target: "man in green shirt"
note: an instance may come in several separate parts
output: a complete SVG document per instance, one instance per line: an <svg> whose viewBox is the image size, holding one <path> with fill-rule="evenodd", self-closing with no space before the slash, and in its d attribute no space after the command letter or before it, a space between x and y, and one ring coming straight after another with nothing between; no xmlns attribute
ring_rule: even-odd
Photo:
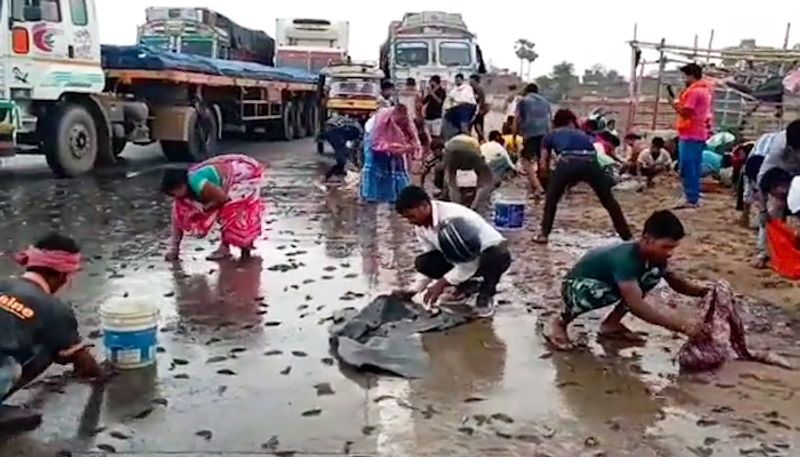
<svg viewBox="0 0 800 457"><path fill-rule="evenodd" d="M663 278L672 289L681 294L694 297L704 297L709 289L693 284L680 277L668 268L668 261L685 235L684 227L678 218L670 211L657 211L647 219L641 239L597 248L584 255L567 275L562 284L562 296L566 305L560 314L551 321L545 333L546 338L556 349L567 350L571 345L567 331L568 324L582 314L599 309L614 306L613 310L600 326L599 335L603 337L636 341L641 341L641 336L630 330L620 321L629 312L645 321L688 336L694 335L703 325L697 317L687 317L647 302L644 298Z"/></svg>

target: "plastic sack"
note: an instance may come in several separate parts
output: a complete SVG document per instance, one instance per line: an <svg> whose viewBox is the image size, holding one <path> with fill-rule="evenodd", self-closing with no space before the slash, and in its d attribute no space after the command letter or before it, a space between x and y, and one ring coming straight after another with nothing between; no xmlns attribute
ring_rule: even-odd
<svg viewBox="0 0 800 457"><path fill-rule="evenodd" d="M773 269L780 275L786 278L795 280L800 279L800 249L798 249L798 242L797 235L783 221L777 220L772 220L767 223L766 229Z"/></svg>

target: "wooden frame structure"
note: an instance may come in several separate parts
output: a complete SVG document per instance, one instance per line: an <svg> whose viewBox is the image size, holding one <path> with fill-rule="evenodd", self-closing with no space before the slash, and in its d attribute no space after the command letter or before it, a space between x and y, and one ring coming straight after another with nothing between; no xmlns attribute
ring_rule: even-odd
<svg viewBox="0 0 800 457"><path fill-rule="evenodd" d="M732 77L750 85L766 81L769 77L784 76L791 71L800 67L800 49L789 50L789 41L791 24L787 24L785 37L782 49L717 49L713 48L714 30L711 30L707 48L699 47L699 37L695 35L694 46L669 45L664 38L659 42L638 41L638 25L634 26L633 39L628 42L631 50L631 65L628 102L629 106L625 128L627 132L642 124L636 120L641 105L647 103L653 104L649 127L653 130L659 129L659 114L665 110L671 110L669 104L661 97L667 63L685 64L692 62L704 64L706 73L712 76ZM735 120L738 126L743 127L755 112L761 107L769 105L744 92L726 86L716 89L724 93L723 97L715 96L715 112L721 116L723 122ZM655 97L652 101L642 100L641 83L645 76L646 65L657 65ZM782 106L772 104L776 111L779 127L783 122ZM645 60L644 51L650 51L658 57ZM724 65L735 61L735 66Z"/></svg>

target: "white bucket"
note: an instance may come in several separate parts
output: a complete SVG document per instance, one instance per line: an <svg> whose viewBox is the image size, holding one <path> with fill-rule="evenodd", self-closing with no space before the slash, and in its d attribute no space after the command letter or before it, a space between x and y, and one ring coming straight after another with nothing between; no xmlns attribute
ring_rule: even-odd
<svg viewBox="0 0 800 457"><path fill-rule="evenodd" d="M158 309L151 305L139 302L125 301L110 303L102 306L100 310L100 316L104 334L104 342L107 360L122 369L131 369L149 366L155 363L156 359L158 319L159 315Z"/></svg>

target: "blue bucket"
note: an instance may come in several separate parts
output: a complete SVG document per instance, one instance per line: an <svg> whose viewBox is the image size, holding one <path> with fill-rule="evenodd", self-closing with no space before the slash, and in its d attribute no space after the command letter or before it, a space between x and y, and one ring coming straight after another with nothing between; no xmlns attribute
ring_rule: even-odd
<svg viewBox="0 0 800 457"><path fill-rule="evenodd" d="M497 229L502 230L519 230L524 227L525 219L525 202L520 200L500 200L495 203L494 214L494 224Z"/></svg>
<svg viewBox="0 0 800 457"><path fill-rule="evenodd" d="M154 364L156 360L158 317L158 310L145 304L123 303L119 303L102 307L100 312L104 335L104 343L107 361L122 369L129 369L145 367Z"/></svg>

